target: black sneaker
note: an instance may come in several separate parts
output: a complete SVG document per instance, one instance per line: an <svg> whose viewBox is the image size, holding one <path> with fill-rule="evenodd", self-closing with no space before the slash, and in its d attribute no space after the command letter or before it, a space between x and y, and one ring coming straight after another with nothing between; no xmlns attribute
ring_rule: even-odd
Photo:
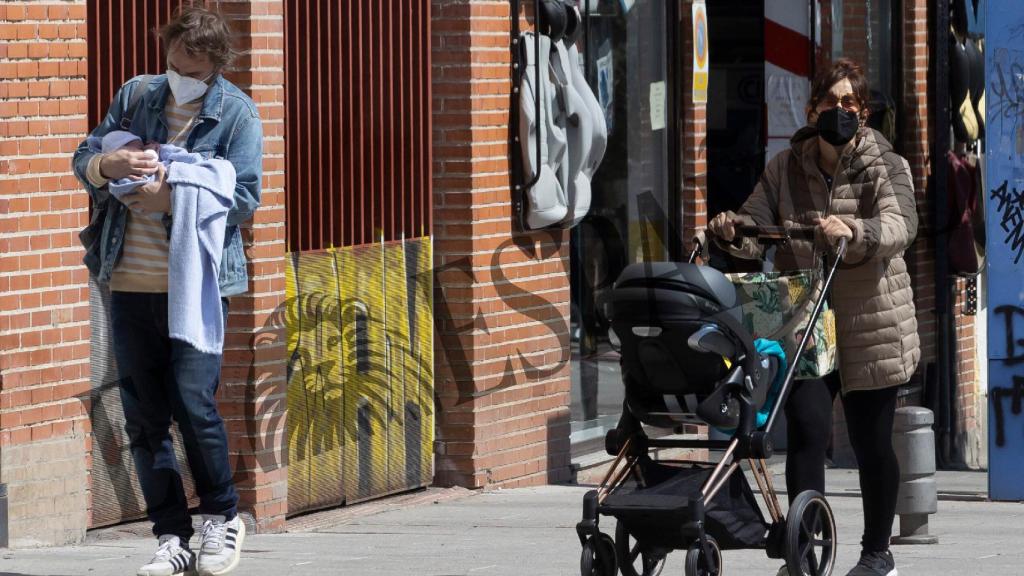
<svg viewBox="0 0 1024 576"><path fill-rule="evenodd" d="M855 567L846 576L898 576L894 561L891 552L887 550L883 552L872 552L862 553L859 561Z"/></svg>

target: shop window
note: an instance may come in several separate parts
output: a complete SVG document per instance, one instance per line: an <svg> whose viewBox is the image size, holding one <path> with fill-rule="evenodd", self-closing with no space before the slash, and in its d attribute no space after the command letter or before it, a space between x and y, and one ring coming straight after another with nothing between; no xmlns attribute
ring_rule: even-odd
<svg viewBox="0 0 1024 576"><path fill-rule="evenodd" d="M586 75L604 111L609 130L608 150L593 180L593 199L589 215L572 232L572 311L573 389L571 407L574 442L600 436L621 414L624 391L617 358L609 340L608 326L596 304L626 265L633 262L666 260L676 257L673 239L679 182L676 146L678 139L675 106L679 98L675 80L677 59L676 27L669 25L678 21L678 5L662 0L590 0L580 3L585 23L578 43L586 62Z"/></svg>
<svg viewBox="0 0 1024 576"><path fill-rule="evenodd" d="M820 49L816 61L817 67L826 67L840 57L851 58L865 68L872 93L872 108L879 114L891 109L893 125L883 131L898 144L898 119L901 100L901 86L898 80L901 69L901 52L900 31L902 0L819 0L817 29L821 37ZM879 125L883 119L878 118Z"/></svg>

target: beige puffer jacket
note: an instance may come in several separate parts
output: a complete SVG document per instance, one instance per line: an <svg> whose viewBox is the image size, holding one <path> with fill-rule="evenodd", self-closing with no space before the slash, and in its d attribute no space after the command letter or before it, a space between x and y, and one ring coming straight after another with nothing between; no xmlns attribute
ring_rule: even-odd
<svg viewBox="0 0 1024 576"><path fill-rule="evenodd" d="M833 213L849 225L854 235L832 286L831 302L835 311L843 392L884 388L908 383L921 357L911 282L903 254L916 235L918 220L909 165L876 130L861 128L852 147L840 159L831 196L817 164L819 147L816 128L806 127L797 132L791 140L791 150L782 151L770 161L753 193L740 210L740 215L759 225L814 226L815 219ZM815 265L815 245L819 252L828 246L820 237L817 242L793 241L786 247L777 249L774 262L777 270L807 269ZM740 257L762 259L763 248L748 238L738 247L729 250Z"/></svg>

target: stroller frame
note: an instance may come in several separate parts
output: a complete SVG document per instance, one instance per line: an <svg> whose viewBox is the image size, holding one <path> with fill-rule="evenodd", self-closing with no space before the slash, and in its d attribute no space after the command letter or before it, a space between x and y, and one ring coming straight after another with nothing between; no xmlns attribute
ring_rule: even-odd
<svg viewBox="0 0 1024 576"><path fill-rule="evenodd" d="M812 331L806 329L788 366L780 391L762 430L755 429L756 411L749 394L739 394L740 421L730 440L648 438L639 421L626 406L618 426L607 433L605 443L607 452L615 458L597 489L588 491L583 501L583 518L575 527L582 546L581 569L582 576L614 576L620 567L624 576L653 576L659 573L665 558L660 552L645 552L638 537L636 547L629 546L627 530L617 528L615 541L599 530L600 515L607 512L604 503L631 479L640 487L646 486L642 465L650 448L686 448L725 452L720 460L658 460L661 464L714 466L687 508L688 518L679 529L690 538L686 561L686 576L716 576L722 573L721 550L705 529L707 507L746 461L756 482L771 521L762 545L770 558L784 558L791 575L828 576L833 570L837 546L835 520L823 495L811 490L791 498L789 515L783 510L766 463L774 451L770 434L779 412L785 404L797 369L796 361L806 348ZM756 237L761 243L786 243L794 232L776 228L739 226L737 235ZM839 264L846 252L846 239L841 239L823 288L810 316L809 325L817 321ZM705 245L701 238L694 238L695 248L689 259L692 264ZM632 565L639 554L643 554L642 573ZM823 556L819 559L816 550L820 545ZM746 363L753 364L754 359L747 358Z"/></svg>

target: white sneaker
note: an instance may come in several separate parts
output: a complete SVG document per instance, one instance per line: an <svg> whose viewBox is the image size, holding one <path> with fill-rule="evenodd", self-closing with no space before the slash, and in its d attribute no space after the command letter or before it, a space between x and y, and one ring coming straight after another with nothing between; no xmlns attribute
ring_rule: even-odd
<svg viewBox="0 0 1024 576"><path fill-rule="evenodd" d="M787 565L783 565L778 571L776 575L777 576L790 576Z"/></svg>
<svg viewBox="0 0 1024 576"><path fill-rule="evenodd" d="M180 574L193 575L193 568L194 554L188 549L182 547L178 536L170 535L159 536L159 546L152 560L137 571L137 576L172 576Z"/></svg>
<svg viewBox="0 0 1024 576"><path fill-rule="evenodd" d="M245 533L245 526L240 517L236 515L231 521L225 521L223 516L216 516L204 515L204 520L199 547L198 574L202 576L221 576L227 574L236 568L239 562L241 549Z"/></svg>

